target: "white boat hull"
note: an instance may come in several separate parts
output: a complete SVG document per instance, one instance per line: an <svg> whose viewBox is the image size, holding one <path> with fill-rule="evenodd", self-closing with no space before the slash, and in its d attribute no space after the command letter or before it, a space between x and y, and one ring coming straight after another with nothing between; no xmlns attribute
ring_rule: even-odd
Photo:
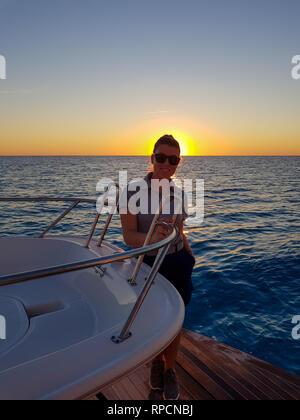
<svg viewBox="0 0 300 420"><path fill-rule="evenodd" d="M106 265L107 271L103 277L100 271L92 268L7 286L0 287L0 316L2 308L7 318L7 340L0 340L0 399L20 399L24 400L41 399L77 399L90 395L154 357L172 342L182 327L184 316L184 305L180 296L170 282L158 274L131 328L132 337L119 344L115 344L110 337L119 335L145 283L145 279L150 272L150 268L143 263L137 279L138 286L134 287L127 282L133 272L136 262L135 258L124 262L117 262ZM24 237L0 239L0 276L89 259L98 256L102 257L123 250L105 242L100 249L93 240L90 249L84 248L85 240L79 237L55 236L42 239Z"/></svg>

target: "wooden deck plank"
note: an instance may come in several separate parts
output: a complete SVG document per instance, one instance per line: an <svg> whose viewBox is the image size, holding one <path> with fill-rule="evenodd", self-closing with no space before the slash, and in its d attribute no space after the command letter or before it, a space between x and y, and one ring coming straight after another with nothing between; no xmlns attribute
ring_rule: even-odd
<svg viewBox="0 0 300 420"><path fill-rule="evenodd" d="M201 350L200 346L195 345L194 341L188 340L184 335L182 338L182 344L192 352L197 357L209 368L213 371L241 396L242 399L253 400L257 400L260 398L248 388L248 384L243 381L242 378L236 376L232 371L228 369L224 369L215 357L210 357L209 358L210 354Z"/></svg>
<svg viewBox="0 0 300 420"><path fill-rule="evenodd" d="M118 382L119 383L113 384L111 390L115 393L116 397L115 396L114 400L120 400L124 401L132 399L131 396L126 389L127 388L124 388L122 383Z"/></svg>
<svg viewBox="0 0 300 420"><path fill-rule="evenodd" d="M130 381L138 388L143 397L142 399L145 400L147 400L149 396L149 386L146 381L145 379L145 375L142 375L142 370L139 371L129 376Z"/></svg>
<svg viewBox="0 0 300 420"><path fill-rule="evenodd" d="M233 375L237 378L238 382L242 384L244 388L248 389L249 393L248 398L252 400L261 399L265 398L265 394L262 392L251 383L253 382L247 381L246 377L247 376L242 374L241 369L239 369L240 371L238 374L237 371L233 372L232 374L231 370L231 366L227 367L225 363L224 364L219 360L215 360L215 362L220 364L223 368L221 369L227 369L230 373L233 377ZM218 369L217 369L219 376L222 372ZM247 371L245 371L245 374L247 374ZM243 393L245 397L246 397L244 393Z"/></svg>
<svg viewBox="0 0 300 420"><path fill-rule="evenodd" d="M118 394L112 389L112 386L108 386L110 387L107 387L101 391L103 395L108 399L106 400L118 400L119 398Z"/></svg>
<svg viewBox="0 0 300 420"><path fill-rule="evenodd" d="M201 350L215 360L215 365L217 364L236 378L237 382L239 382L253 394L260 399L281 399L282 395L274 390L274 387L268 385L267 381L255 374L253 374L253 369L247 368L247 358L250 356L243 354L241 359L235 356L235 349L233 349L230 355L229 348L226 349L227 353L218 351L216 347L220 344L210 339L209 346L205 337L201 342L198 337L197 341L189 333L189 342L198 348L198 355L203 361ZM215 368L217 372L220 369Z"/></svg>
<svg viewBox="0 0 300 420"><path fill-rule="evenodd" d="M239 394L245 399L251 399L255 400L260 399L263 395L254 388L249 388L248 383L241 375L237 375L237 372L233 371L224 364L220 362L219 358L217 356L195 346L194 349L195 355L220 377L226 382ZM190 342L190 345L194 345L194 343Z"/></svg>
<svg viewBox="0 0 300 420"><path fill-rule="evenodd" d="M249 389L254 386L259 392L261 398L278 399L297 399L297 392L291 392L290 387L284 378L288 377L290 382L292 378L295 386L299 379L288 373L287 375L279 376L281 374L281 370L276 368L261 361L257 366L257 362L258 359L223 344L191 332L187 331L183 333L189 340L205 352L218 359L218 363L228 370L232 370L238 379L239 376L241 380L247 380ZM262 368L265 364L268 368L268 369L258 370L258 366ZM269 369L269 365L273 368Z"/></svg>
<svg viewBox="0 0 300 420"><path fill-rule="evenodd" d="M269 386L263 378L259 378L257 374L254 373L252 367L249 368L245 359L243 363L237 360L229 359L229 365L226 355L218 354L218 363L223 364L228 370L232 370L232 374L242 383L254 394L260 399L267 400L282 399L280 393L276 392L273 388Z"/></svg>
<svg viewBox="0 0 300 420"><path fill-rule="evenodd" d="M260 366L255 363L251 363L251 368L253 372L257 372L262 375L266 375L267 378L279 388L280 388L281 392L285 392L288 393L289 397L293 397L295 399L299 399L300 395L300 387L296 383L292 383L288 380L279 376L275 374L269 370L265 370Z"/></svg>
<svg viewBox="0 0 300 420"><path fill-rule="evenodd" d="M269 371L268 373L268 377L273 379L271 380L273 381L277 381L278 384L279 382L279 386L291 396L295 399L298 400L300 399L300 387L296 386L296 385L286 381L287 380L282 380L276 375L272 375ZM257 367L257 369L259 369L262 374L264 374L264 370L260 368Z"/></svg>
<svg viewBox="0 0 300 420"><path fill-rule="evenodd" d="M215 399L224 400L233 400L232 396L221 386L212 379L210 375L197 366L192 359L192 355L187 354L187 350L181 347L181 349L179 352L177 360L178 362L184 369L187 372L199 383L205 388L207 392L211 394Z"/></svg>
<svg viewBox="0 0 300 420"><path fill-rule="evenodd" d="M183 369L181 365L177 363L176 366L176 372L179 379L180 386L185 389L189 392L190 398L192 400L201 400L205 401L210 400L214 400L213 396L206 391L198 382Z"/></svg>
<svg viewBox="0 0 300 420"><path fill-rule="evenodd" d="M182 382L180 382L179 385L179 394L180 392L179 400L182 401L189 401L194 400L194 399L187 389L182 385Z"/></svg>
<svg viewBox="0 0 300 420"><path fill-rule="evenodd" d="M211 349L212 345L220 355L234 355L234 360L236 359L249 362L253 365L257 366L263 370L266 373L277 376L279 378L283 381L289 382L300 388L300 379L294 375L259 359L254 356L246 354L239 350L201 335L188 330L183 330L183 334L184 334L192 340L195 340L202 345L206 346Z"/></svg>
<svg viewBox="0 0 300 420"><path fill-rule="evenodd" d="M258 369L257 369L253 366L251 366L251 370L254 376L255 375L266 387L267 385L268 389L273 389L276 393L278 395L278 399L287 400L294 400L293 392L290 391L288 385L282 381L280 385L277 380L273 380L268 374L268 376L262 371ZM275 395L274 398L276 397Z"/></svg>
<svg viewBox="0 0 300 420"><path fill-rule="evenodd" d="M201 360L196 357L191 351L183 347L181 350L185 358L189 359L193 366L196 371L205 373L210 379L210 383L214 383L214 391L211 387L210 389L206 388L210 392L216 397L218 396L214 392L218 391L220 399L221 396L218 390L222 390L223 398L225 399L240 400L244 399L241 394L229 385L220 377L212 370Z"/></svg>
<svg viewBox="0 0 300 420"><path fill-rule="evenodd" d="M267 373L273 374L279 377L283 380L295 386L300 390L300 378L299 378L292 374L270 364L254 357L252 359L252 363L261 368L264 372L269 372Z"/></svg>
<svg viewBox="0 0 300 420"><path fill-rule="evenodd" d="M128 394L126 399L129 400L143 400L146 398L145 397L130 380L129 377L125 377L117 384L115 384L115 388L116 387L120 386L122 389L126 389L126 391Z"/></svg>
<svg viewBox="0 0 300 420"><path fill-rule="evenodd" d="M224 344L187 330L182 330L182 339L176 366L176 371L180 385L181 400L240 400L244 399L253 400L257 399L264 400L300 400L300 378ZM150 363L146 364L101 391L108 400L162 400L162 393L150 392L149 380L150 370Z"/></svg>
<svg viewBox="0 0 300 420"><path fill-rule="evenodd" d="M128 387L126 382L128 381L128 377L125 377L120 380L112 385L112 390L116 393L118 397L117 399L120 400L136 400L136 395L135 390L132 390L132 387Z"/></svg>

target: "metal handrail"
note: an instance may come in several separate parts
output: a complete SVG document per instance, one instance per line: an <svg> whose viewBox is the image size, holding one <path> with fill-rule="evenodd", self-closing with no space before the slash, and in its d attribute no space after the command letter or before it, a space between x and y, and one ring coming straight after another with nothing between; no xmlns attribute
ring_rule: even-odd
<svg viewBox="0 0 300 420"><path fill-rule="evenodd" d="M48 226L38 238L44 238L49 231L51 230L63 219L76 207L81 203L86 204L95 204L96 200L91 199L73 198L70 197L64 198L38 197L0 197L0 202L72 202L71 206L58 216L55 221ZM109 215L100 239L98 245L100 247L104 238L113 216L113 213L119 201L119 192L120 188L117 183L111 183L108 188L105 195L104 195L100 210L98 212L95 220L88 240L86 246L88 249L92 239L100 217L103 208L106 203L110 189L114 186L118 189L118 193L116 202L113 206L113 212L111 211Z"/></svg>
<svg viewBox="0 0 300 420"><path fill-rule="evenodd" d="M40 278L52 276L60 274L82 270L101 265L105 265L113 262L126 260L140 255L144 253L154 251L167 245L175 239L176 235L176 230L175 227L169 237L159 242L143 247L119 253L115 253L111 255L103 257L80 261L73 263L55 266L44 269L12 274L4 276L0 276L0 287L20 283Z"/></svg>
<svg viewBox="0 0 300 420"><path fill-rule="evenodd" d="M44 238L49 231L53 229L61 220L65 218L65 216L69 214L80 202L80 200L77 200L65 211L50 225L47 228L40 236L40 238Z"/></svg>
<svg viewBox="0 0 300 420"><path fill-rule="evenodd" d="M177 219L180 207L182 204L182 198L174 194L170 194L161 199L159 207L153 220L144 244L144 248L149 246L152 237L155 229L159 224L165 226L169 229L173 229L173 235L175 234L174 240L177 236L177 231L175 227L175 223ZM161 266L169 250L172 240L165 246L159 250L151 270L143 289L126 322L119 336L113 336L112 341L117 344L131 337L130 329L150 289ZM174 210L174 217L171 224L164 222L158 222L158 219L162 212L165 201L172 198L177 199L178 201L176 212ZM137 285L135 281L143 261L145 253L140 255L138 260L132 277L129 283L133 285Z"/></svg>
<svg viewBox="0 0 300 420"><path fill-rule="evenodd" d="M158 224L158 218L162 211L165 200L171 197L179 198L172 194L161 200L160 206L152 223L143 247L119 253L115 253L105 257L75 262L76 263L67 264L51 267L44 269L12 274L0 277L0 287L25 282L32 280L90 268L105 265L113 262L125 260L136 257L140 257L134 271L133 281L135 281L143 260L145 253L157 250L159 251L145 285L140 295L119 336L113 336L112 341L116 343L120 343L127 339L132 335L129 331L143 303L145 298L151 287L162 263L168 252L170 246L177 236L177 232L174 226L178 213L178 207L172 224L159 222L169 228L170 234L166 239L150 245L150 242L155 228ZM25 202L54 201L58 202L71 201L73 202L72 206L67 210L48 227L47 232L61 220L75 207L80 203L94 203L94 200L80 199L46 198L48 197L32 198L0 198L0 202ZM101 237L98 246L101 246L102 241L112 218L112 213L109 217ZM92 238L98 222L99 218L97 217L93 225L87 246L88 246ZM106 198L104 198L101 209L102 210ZM118 204L119 195L115 206ZM98 216L102 213L98 212Z"/></svg>
<svg viewBox="0 0 300 420"><path fill-rule="evenodd" d="M86 199L78 198L66 197L62 198L62 197L57 198L47 197L0 197L0 202L74 202L78 201L82 203L90 203L94 204L96 200L94 199Z"/></svg>
<svg viewBox="0 0 300 420"><path fill-rule="evenodd" d="M66 210L58 217L57 217L55 221L48 226L38 238L44 238L47 233L52 229L76 207L81 203L89 203L87 204L95 203L95 200L90 199L74 198L67 197L65 198L38 197L37 197L0 197L0 202L57 202L72 202L72 205Z"/></svg>
<svg viewBox="0 0 300 420"><path fill-rule="evenodd" d="M98 211L89 236L86 246L86 248L89 248L92 239L104 206L106 205L106 201L108 197L110 191L112 187L116 187L118 191L116 200L111 210L107 220L101 236L98 243L98 247L101 247L103 241L111 221L116 208L119 202L120 194L120 188L119 184L115 183L111 183L108 187L105 194L104 194L102 202L99 210Z"/></svg>
<svg viewBox="0 0 300 420"><path fill-rule="evenodd" d="M158 254L155 261L147 280L142 291L133 308L131 313L128 318L119 336L114 336L111 338L114 343L118 344L131 337L132 333L129 331L143 303L154 281L160 267L168 251L171 244L171 240ZM173 228L173 233L176 237L176 230L177 229ZM168 228L172 228L170 224Z"/></svg>
<svg viewBox="0 0 300 420"><path fill-rule="evenodd" d="M176 211L174 211L174 216L173 220L171 224L172 226L176 226L175 225L178 215L179 210L182 205L182 198L177 195L173 194L167 194L164 199L161 199L159 207L154 217L143 246L146 246L150 244L153 235L155 230L158 225L163 225L166 223L162 222L158 222L158 220L161 214L166 201L171 199L172 198L177 199L178 201ZM130 285L136 286L136 279L144 259L145 255L141 255L138 260L131 279L128 281Z"/></svg>

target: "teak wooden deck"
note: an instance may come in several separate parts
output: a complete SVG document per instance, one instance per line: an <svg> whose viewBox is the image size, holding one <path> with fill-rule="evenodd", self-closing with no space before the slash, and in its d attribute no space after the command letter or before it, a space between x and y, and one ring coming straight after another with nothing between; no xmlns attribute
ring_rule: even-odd
<svg viewBox="0 0 300 420"><path fill-rule="evenodd" d="M181 346L177 362L176 370L180 385L181 400L300 400L300 378L293 375L249 355L228 346L187 330L183 330ZM109 400L162 400L162 393L150 393L149 382L149 376L150 364L148 363L115 383L105 388L101 392Z"/></svg>

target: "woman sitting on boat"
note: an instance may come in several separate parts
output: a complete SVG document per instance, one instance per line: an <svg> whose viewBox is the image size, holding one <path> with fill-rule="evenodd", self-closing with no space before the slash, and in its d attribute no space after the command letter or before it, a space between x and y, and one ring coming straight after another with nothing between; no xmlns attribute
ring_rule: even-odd
<svg viewBox="0 0 300 420"><path fill-rule="evenodd" d="M165 277L174 285L180 294L186 306L190 303L193 287L191 279L192 272L195 264L195 258L187 238L184 233L184 222L188 215L182 207L182 211L178 215L175 224L178 228L179 233L170 247L167 255L159 271ZM174 370L180 344L181 333L179 334L169 346L159 355L153 360L151 369L150 384L152 391L162 391L165 400L179 400L179 389L175 371ZM171 177L173 176L182 160L180 146L173 136L169 135L165 135L159 139L155 145L153 154L151 158L152 169L144 178L148 185L148 197L151 209L151 192L152 180L165 180L172 181ZM142 247L144 243L154 217L156 213L140 214L132 214L128 209L127 214L121 214L121 218L124 240L126 244L134 248ZM167 228L159 225L156 230L152 238L151 243L156 243L166 238L169 234ZM175 213L174 208L174 202L170 204L170 214L165 215L160 220L167 222L172 222ZM144 262L152 267L154 263L157 251L145 255ZM130 192L127 190L127 199L130 200Z"/></svg>

